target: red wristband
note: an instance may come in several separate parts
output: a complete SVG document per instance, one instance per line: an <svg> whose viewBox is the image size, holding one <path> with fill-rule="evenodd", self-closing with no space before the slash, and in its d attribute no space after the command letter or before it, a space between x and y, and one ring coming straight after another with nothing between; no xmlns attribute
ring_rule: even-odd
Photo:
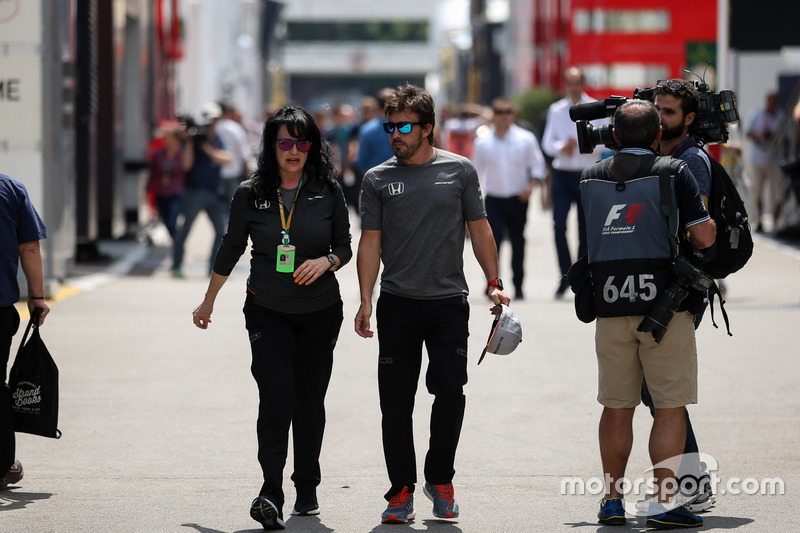
<svg viewBox="0 0 800 533"><path fill-rule="evenodd" d="M501 279L498 278L496 279L488 282L488 288L495 286L502 290L504 289L503 284Z"/></svg>

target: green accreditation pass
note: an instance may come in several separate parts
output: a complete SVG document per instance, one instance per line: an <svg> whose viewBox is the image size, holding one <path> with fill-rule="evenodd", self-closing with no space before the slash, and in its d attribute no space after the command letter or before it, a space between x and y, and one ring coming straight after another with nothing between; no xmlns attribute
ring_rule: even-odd
<svg viewBox="0 0 800 533"><path fill-rule="evenodd" d="M282 244L277 247L277 261L276 268L277 272L286 273L292 273L295 269L294 265L295 261L295 246L287 244Z"/></svg>
<svg viewBox="0 0 800 533"><path fill-rule="evenodd" d="M281 192L279 187L277 193L282 230L282 244L277 246L277 252L276 271L282 273L293 273L295 269L295 246L289 243L289 230L299 194L302 187L304 176L302 176L299 183L292 206L289 213L288 220L285 216Z"/></svg>

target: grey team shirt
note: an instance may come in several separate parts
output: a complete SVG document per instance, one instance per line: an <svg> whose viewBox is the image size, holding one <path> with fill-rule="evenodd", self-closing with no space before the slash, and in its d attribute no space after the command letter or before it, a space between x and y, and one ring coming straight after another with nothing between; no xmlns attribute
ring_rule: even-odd
<svg viewBox="0 0 800 533"><path fill-rule="evenodd" d="M361 214L361 230L380 230L383 271L381 277L381 291L404 297L419 299L439 299L469 293L463 270L463 254L465 238L465 223L485 218L486 214L476 169L468 159L450 152L436 149L434 157L422 165L406 165L394 157L366 172L362 185Z"/></svg>

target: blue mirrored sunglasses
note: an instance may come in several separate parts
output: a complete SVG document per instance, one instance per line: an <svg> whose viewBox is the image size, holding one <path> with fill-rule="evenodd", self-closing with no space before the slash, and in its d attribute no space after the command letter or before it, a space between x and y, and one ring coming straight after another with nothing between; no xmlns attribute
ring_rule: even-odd
<svg viewBox="0 0 800 533"><path fill-rule="evenodd" d="M411 132L414 125L420 125L425 124L422 122L383 122L383 127L385 132L390 134L394 132L396 127L400 133L407 134Z"/></svg>

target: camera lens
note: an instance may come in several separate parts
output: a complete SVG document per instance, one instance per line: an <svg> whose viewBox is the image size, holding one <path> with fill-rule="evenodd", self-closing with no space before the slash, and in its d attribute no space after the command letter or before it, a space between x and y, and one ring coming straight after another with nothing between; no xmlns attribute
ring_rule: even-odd
<svg viewBox="0 0 800 533"><path fill-rule="evenodd" d="M643 332L651 332L657 343L660 343L664 336L668 326L678 308L688 294L688 290L682 286L681 277L672 282L656 301L653 307L638 326L637 330Z"/></svg>

